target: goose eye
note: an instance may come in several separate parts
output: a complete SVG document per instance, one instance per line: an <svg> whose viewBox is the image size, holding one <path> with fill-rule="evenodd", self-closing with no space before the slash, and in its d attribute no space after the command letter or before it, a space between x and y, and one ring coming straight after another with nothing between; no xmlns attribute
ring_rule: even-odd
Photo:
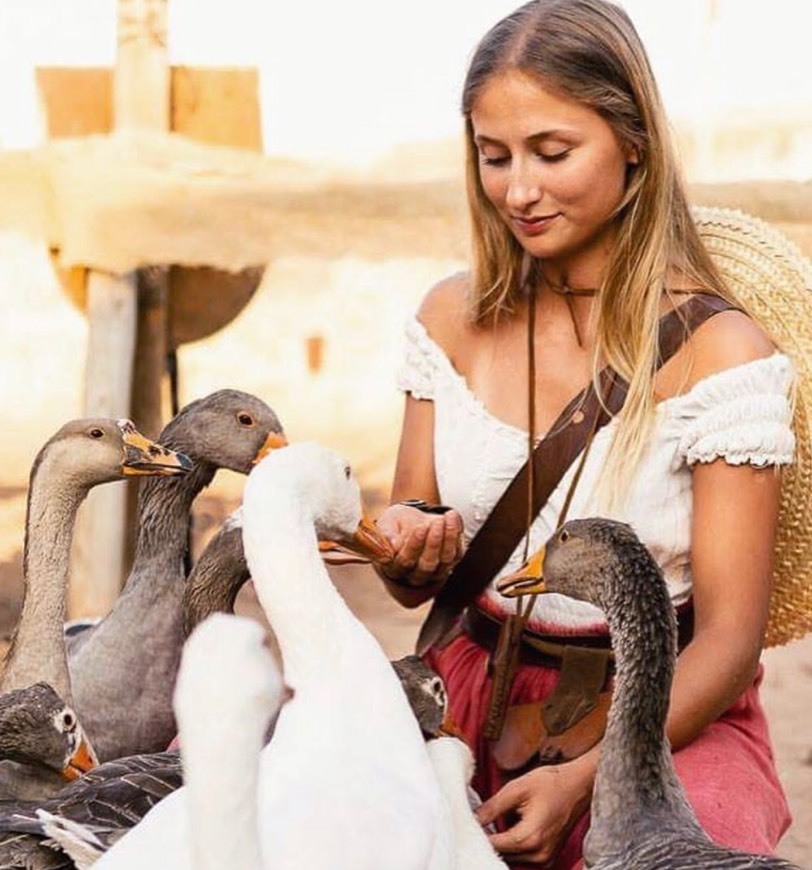
<svg viewBox="0 0 812 870"><path fill-rule="evenodd" d="M104 437L104 433L102 429L97 427L93 427L88 431L89 436L94 439L100 439Z"/></svg>
<svg viewBox="0 0 812 870"><path fill-rule="evenodd" d="M352 472L351 471L351 467L347 464L344 469L345 476L348 481L351 477Z"/></svg>
<svg viewBox="0 0 812 870"><path fill-rule="evenodd" d="M445 695L443 683L441 679L437 678L431 681L431 692L434 697L439 699L443 699Z"/></svg>
<svg viewBox="0 0 812 870"><path fill-rule="evenodd" d="M560 542L565 543L570 537L570 533L566 530L562 530L559 536L559 538Z"/></svg>
<svg viewBox="0 0 812 870"><path fill-rule="evenodd" d="M243 411L237 413L237 419L241 426L250 427L254 425L254 418L250 413Z"/></svg>
<svg viewBox="0 0 812 870"><path fill-rule="evenodd" d="M76 717L72 710L65 710L62 715L62 725L64 730L68 732L72 731L76 725Z"/></svg>

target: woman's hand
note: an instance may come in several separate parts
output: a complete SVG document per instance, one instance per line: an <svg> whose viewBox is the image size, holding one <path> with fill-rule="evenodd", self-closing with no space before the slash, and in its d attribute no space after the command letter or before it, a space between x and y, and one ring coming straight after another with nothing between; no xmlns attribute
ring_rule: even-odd
<svg viewBox="0 0 812 870"><path fill-rule="evenodd" d="M462 523L460 515L454 509L442 514L429 514L404 504L394 504L387 508L377 520L377 526L391 542L395 552L393 558L388 562L377 566L385 580L417 589L438 584L446 579L462 554Z"/></svg>
<svg viewBox="0 0 812 870"><path fill-rule="evenodd" d="M490 841L496 851L508 857L512 861L544 864L550 862L564 844L568 832L589 807L598 750L592 750L579 758L563 764L539 767L509 782L476 810L477 819L484 826L503 816L513 824L506 830L489 836Z"/></svg>

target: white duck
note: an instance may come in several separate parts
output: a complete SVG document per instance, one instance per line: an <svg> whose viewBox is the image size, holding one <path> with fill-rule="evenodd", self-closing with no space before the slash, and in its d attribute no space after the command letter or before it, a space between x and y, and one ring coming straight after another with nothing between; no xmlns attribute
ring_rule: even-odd
<svg viewBox="0 0 812 870"><path fill-rule="evenodd" d="M297 444L272 452L251 473L244 492L244 545L250 571L281 650L286 680L296 695L280 712L273 738L261 753L259 801L260 837L264 867L280 870L380 870L443 870L456 866L450 813L438 785L421 733L393 668L375 639L352 613L330 581L318 550L317 531L321 537L362 542L374 557L383 558L388 545L371 524L362 523L359 488L343 458L315 444ZM180 825L188 809L186 787L167 797L97 862L99 870L152 867L181 870L195 866Z"/></svg>

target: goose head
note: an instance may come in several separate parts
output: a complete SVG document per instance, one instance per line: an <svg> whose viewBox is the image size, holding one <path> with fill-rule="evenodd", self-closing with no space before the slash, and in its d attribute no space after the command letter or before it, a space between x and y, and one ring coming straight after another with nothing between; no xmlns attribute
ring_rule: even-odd
<svg viewBox="0 0 812 870"><path fill-rule="evenodd" d="M87 488L97 484L140 475L160 476L181 475L191 471L193 464L187 455L168 448L143 436L129 419L114 420L105 418L84 418L70 421L61 427L42 447L32 467L32 479L43 462L46 455L64 470L64 474Z"/></svg>
<svg viewBox="0 0 812 870"><path fill-rule="evenodd" d="M318 540L332 542L340 548L370 561L391 559L393 554L391 543L363 513L360 488L346 459L334 451L312 442L299 442L267 453L250 474L243 501L246 514L265 517L271 523L276 506L275 493L283 487L312 520Z"/></svg>
<svg viewBox="0 0 812 870"><path fill-rule="evenodd" d="M279 446L284 443L283 430L276 414L266 403L254 395L233 389L222 389L186 405L163 429L160 436L161 443L190 455L196 462L247 474L265 449Z"/></svg>
<svg viewBox="0 0 812 870"><path fill-rule="evenodd" d="M661 573L657 563L629 525L621 522L602 518L568 520L550 538L543 548L538 551L518 570L501 578L496 584L498 592L509 598L530 594L557 593L588 602L607 612L620 593L630 595L629 588L636 578L643 579Z"/></svg>
<svg viewBox="0 0 812 870"><path fill-rule="evenodd" d="M40 682L6 693L0 699L0 718L2 753L3 757L23 763L38 763L54 770L67 780L74 780L95 766L98 762L73 709L64 702L50 685L44 682Z"/></svg>
<svg viewBox="0 0 812 870"><path fill-rule="evenodd" d="M424 734L428 736L437 736L444 732L444 728L447 724L448 699L444 683L441 677L418 656L412 654L393 661L392 665L399 678L413 711Z"/></svg>

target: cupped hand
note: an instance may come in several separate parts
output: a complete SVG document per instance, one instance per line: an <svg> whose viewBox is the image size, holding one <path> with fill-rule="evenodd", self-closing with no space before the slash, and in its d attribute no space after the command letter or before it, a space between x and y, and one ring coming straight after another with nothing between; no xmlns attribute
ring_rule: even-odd
<svg viewBox="0 0 812 870"><path fill-rule="evenodd" d="M508 857L511 861L537 863L541 865L551 862L562 847L571 828L588 808L592 789L594 766L590 760L577 760L557 765L539 767L509 782L476 810L476 816L483 826L503 817L514 822L506 830L489 836L490 841L496 851Z"/></svg>
<svg viewBox="0 0 812 870"><path fill-rule="evenodd" d="M379 566L386 578L396 581L406 579L411 586L420 587L445 580L462 554L462 521L458 511L450 510L443 514L429 514L407 505L395 504L388 507L377 520L377 526L388 538L395 551L392 560Z"/></svg>

